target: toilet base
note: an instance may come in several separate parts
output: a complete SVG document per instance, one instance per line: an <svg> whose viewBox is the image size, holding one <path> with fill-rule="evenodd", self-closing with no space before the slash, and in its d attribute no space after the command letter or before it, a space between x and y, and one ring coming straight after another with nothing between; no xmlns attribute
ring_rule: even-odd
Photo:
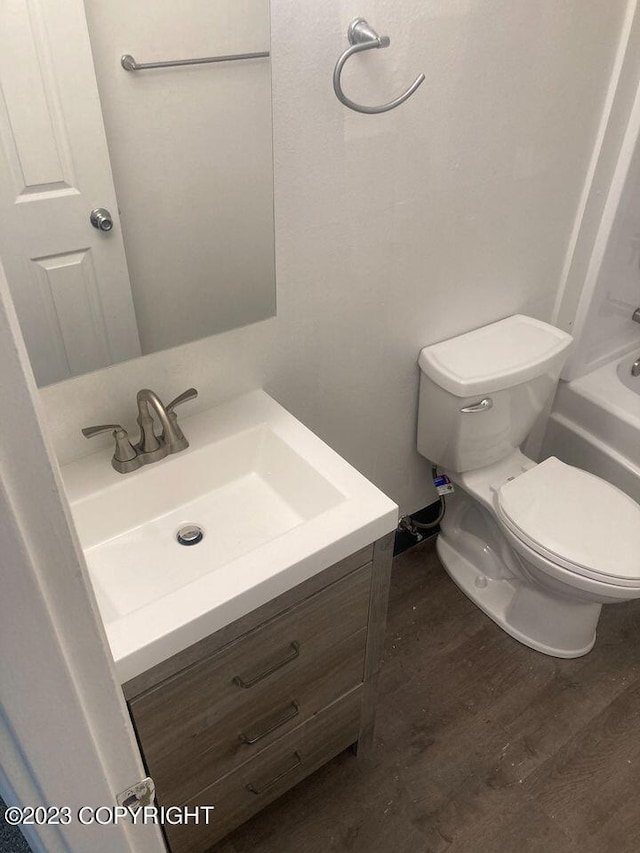
<svg viewBox="0 0 640 853"><path fill-rule="evenodd" d="M465 546L463 542L450 541L446 534L440 534L436 544L437 552L448 574L465 595L506 632L520 642L542 653L559 658L575 658L586 654L594 647L601 603L576 601L549 594L543 589L512 575L506 570L493 570L488 573L471 562L457 545ZM496 558L496 551L489 546L482 549L481 558ZM471 551L477 551L477 540L473 534L469 534ZM459 536L464 540L464 532L458 531Z"/></svg>

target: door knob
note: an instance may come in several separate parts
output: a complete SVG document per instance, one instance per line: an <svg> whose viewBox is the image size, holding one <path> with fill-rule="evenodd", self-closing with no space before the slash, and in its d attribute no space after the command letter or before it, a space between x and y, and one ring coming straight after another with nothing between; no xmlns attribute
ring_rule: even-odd
<svg viewBox="0 0 640 853"><path fill-rule="evenodd" d="M90 223L97 229L103 231L110 231L113 227L113 221L110 212L104 208L96 208L91 211L90 216Z"/></svg>

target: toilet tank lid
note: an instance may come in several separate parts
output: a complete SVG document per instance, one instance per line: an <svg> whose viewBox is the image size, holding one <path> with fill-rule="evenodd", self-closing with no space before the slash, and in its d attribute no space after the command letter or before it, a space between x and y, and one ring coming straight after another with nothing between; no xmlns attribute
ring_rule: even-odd
<svg viewBox="0 0 640 853"><path fill-rule="evenodd" d="M456 396L463 397L493 392L514 386L543 374L551 362L558 360L563 361L565 353L573 340L570 335L544 322L522 315L514 315L459 336L422 348L418 362L422 371L438 385Z"/></svg>

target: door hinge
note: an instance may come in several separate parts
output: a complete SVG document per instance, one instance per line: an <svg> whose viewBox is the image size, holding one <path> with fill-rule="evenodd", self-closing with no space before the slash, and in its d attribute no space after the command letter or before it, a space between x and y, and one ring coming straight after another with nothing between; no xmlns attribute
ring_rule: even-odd
<svg viewBox="0 0 640 853"><path fill-rule="evenodd" d="M148 806L152 804L155 796L155 785L151 777L147 777L116 795L116 801L119 806L134 808Z"/></svg>

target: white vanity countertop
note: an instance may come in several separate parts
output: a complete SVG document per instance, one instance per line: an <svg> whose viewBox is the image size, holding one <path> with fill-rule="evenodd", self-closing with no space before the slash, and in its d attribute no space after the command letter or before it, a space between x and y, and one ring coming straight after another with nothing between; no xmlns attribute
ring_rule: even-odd
<svg viewBox="0 0 640 853"><path fill-rule="evenodd" d="M191 445L187 450L123 476L110 466L111 450L104 450L63 466L62 475L121 684L237 619L395 529L399 508L343 459L263 391L255 391L194 416L181 418L181 426ZM181 524L198 523L206 534L200 545L179 546L175 537Z"/></svg>

